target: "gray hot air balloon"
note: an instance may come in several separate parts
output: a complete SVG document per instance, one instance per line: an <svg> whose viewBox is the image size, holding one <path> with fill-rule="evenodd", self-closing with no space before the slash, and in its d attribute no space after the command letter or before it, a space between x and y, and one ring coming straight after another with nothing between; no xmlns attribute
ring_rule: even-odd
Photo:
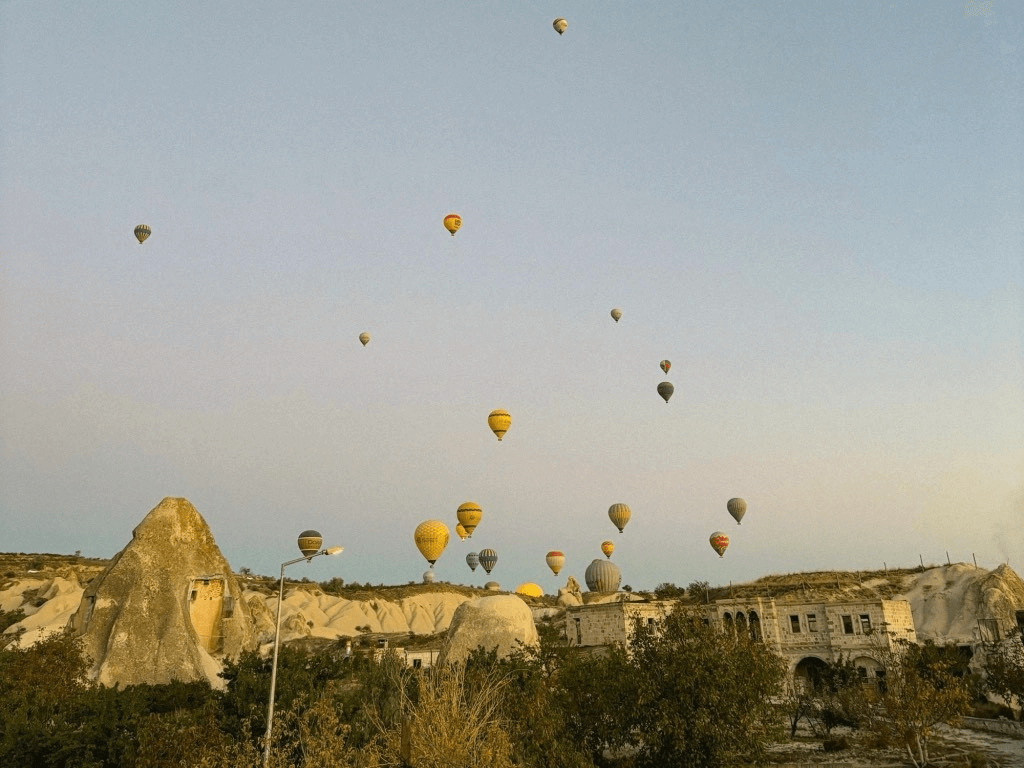
<svg viewBox="0 0 1024 768"><path fill-rule="evenodd" d="M297 544L303 556L310 558L319 551L323 541L320 532L313 530L306 530L299 534Z"/></svg>
<svg viewBox="0 0 1024 768"><path fill-rule="evenodd" d="M475 552L469 552L466 557L466 561L469 566L474 573L476 569L480 564L480 560L478 554Z"/></svg>
<svg viewBox="0 0 1024 768"><path fill-rule="evenodd" d="M589 592L617 592L621 581L621 571L615 564L608 560L594 559L585 572L585 579Z"/></svg>
<svg viewBox="0 0 1024 768"><path fill-rule="evenodd" d="M739 525L747 509L747 504L743 498L732 498L727 503L727 510L736 521Z"/></svg>
<svg viewBox="0 0 1024 768"><path fill-rule="evenodd" d="M674 392L674 387L669 381L664 381L658 384L657 389L658 394L663 398L667 404Z"/></svg>
<svg viewBox="0 0 1024 768"><path fill-rule="evenodd" d="M429 569L424 572L422 577L423 583L429 584L434 582L435 576L434 571Z"/></svg>
<svg viewBox="0 0 1024 768"><path fill-rule="evenodd" d="M482 565L486 573L490 574L498 560L498 556L495 550L488 548L480 551L478 556L480 564Z"/></svg>

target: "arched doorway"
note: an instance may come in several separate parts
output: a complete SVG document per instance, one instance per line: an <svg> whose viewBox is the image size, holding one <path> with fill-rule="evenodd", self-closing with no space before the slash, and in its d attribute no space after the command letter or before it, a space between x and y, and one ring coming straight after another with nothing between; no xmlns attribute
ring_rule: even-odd
<svg viewBox="0 0 1024 768"><path fill-rule="evenodd" d="M805 689L816 690L821 686L823 676L828 666L825 661L817 657L809 656L800 660L797 664L794 670L794 681L798 690Z"/></svg>

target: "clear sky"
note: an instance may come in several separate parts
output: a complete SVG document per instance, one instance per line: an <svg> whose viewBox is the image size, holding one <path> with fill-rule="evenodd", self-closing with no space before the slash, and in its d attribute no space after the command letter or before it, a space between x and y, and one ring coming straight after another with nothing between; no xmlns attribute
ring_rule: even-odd
<svg viewBox="0 0 1024 768"><path fill-rule="evenodd" d="M80 3L4 0L0 19L0 550L112 556L130 540L131 530L164 496L185 496L202 512L231 565L274 575L302 529L317 528L345 554L289 569L290 576L392 584L418 581L426 567L411 538L420 520L447 521L453 539L436 567L437 579L481 585L489 577L464 565L465 553L491 546L500 556L492 577L508 589L530 579L553 591L614 543L624 582L638 589L703 579L719 585L776 572L958 561L1024 566L1024 6L1008 0L832 3L760 2L352 2ZM471 541L454 536L455 508L465 500L479 501L485 516ZM512 413L513 426L500 444L485 423L495 407ZM629 503L634 517L621 535L606 516L612 502ZM721 528L733 538L724 560L709 548L708 534ZM728 516L725 501L738 495L750 505L741 527ZM557 579L543 561L557 547L569 560ZM451 210L464 218L454 239L441 226ZM668 405L655 392L666 377L676 388ZM141 222L154 232L141 247L131 232ZM551 28L556 15L569 20L563 37Z"/></svg>

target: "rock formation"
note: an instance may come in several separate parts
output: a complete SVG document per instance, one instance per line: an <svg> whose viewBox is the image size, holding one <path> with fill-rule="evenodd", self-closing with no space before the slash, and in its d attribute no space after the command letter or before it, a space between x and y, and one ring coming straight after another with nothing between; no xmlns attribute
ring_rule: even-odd
<svg viewBox="0 0 1024 768"><path fill-rule="evenodd" d="M569 576L565 587L558 590L558 603L563 606L580 605L583 603L582 590L577 580L573 577Z"/></svg>
<svg viewBox="0 0 1024 768"><path fill-rule="evenodd" d="M93 662L91 675L103 685L209 680L214 686L223 682L216 676L222 667L218 659L235 657L243 650L255 648L255 638L248 610L239 587L206 522L185 498L166 498L135 527L132 540L87 588L69 626L83 638L85 650Z"/></svg>
<svg viewBox="0 0 1024 768"><path fill-rule="evenodd" d="M513 595L497 595L478 598L464 602L455 612L446 637L441 647L437 663L461 663L480 646L489 651L495 649L500 659L520 648L520 643L530 646L538 646L539 640L531 609L524 601Z"/></svg>

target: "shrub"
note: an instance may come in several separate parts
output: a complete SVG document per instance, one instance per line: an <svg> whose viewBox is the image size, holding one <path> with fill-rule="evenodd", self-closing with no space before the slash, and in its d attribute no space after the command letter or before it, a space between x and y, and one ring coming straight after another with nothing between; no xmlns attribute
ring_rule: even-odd
<svg viewBox="0 0 1024 768"><path fill-rule="evenodd" d="M850 745L848 738L844 735L831 735L823 740L823 748L826 753L829 753L841 751L849 749Z"/></svg>

